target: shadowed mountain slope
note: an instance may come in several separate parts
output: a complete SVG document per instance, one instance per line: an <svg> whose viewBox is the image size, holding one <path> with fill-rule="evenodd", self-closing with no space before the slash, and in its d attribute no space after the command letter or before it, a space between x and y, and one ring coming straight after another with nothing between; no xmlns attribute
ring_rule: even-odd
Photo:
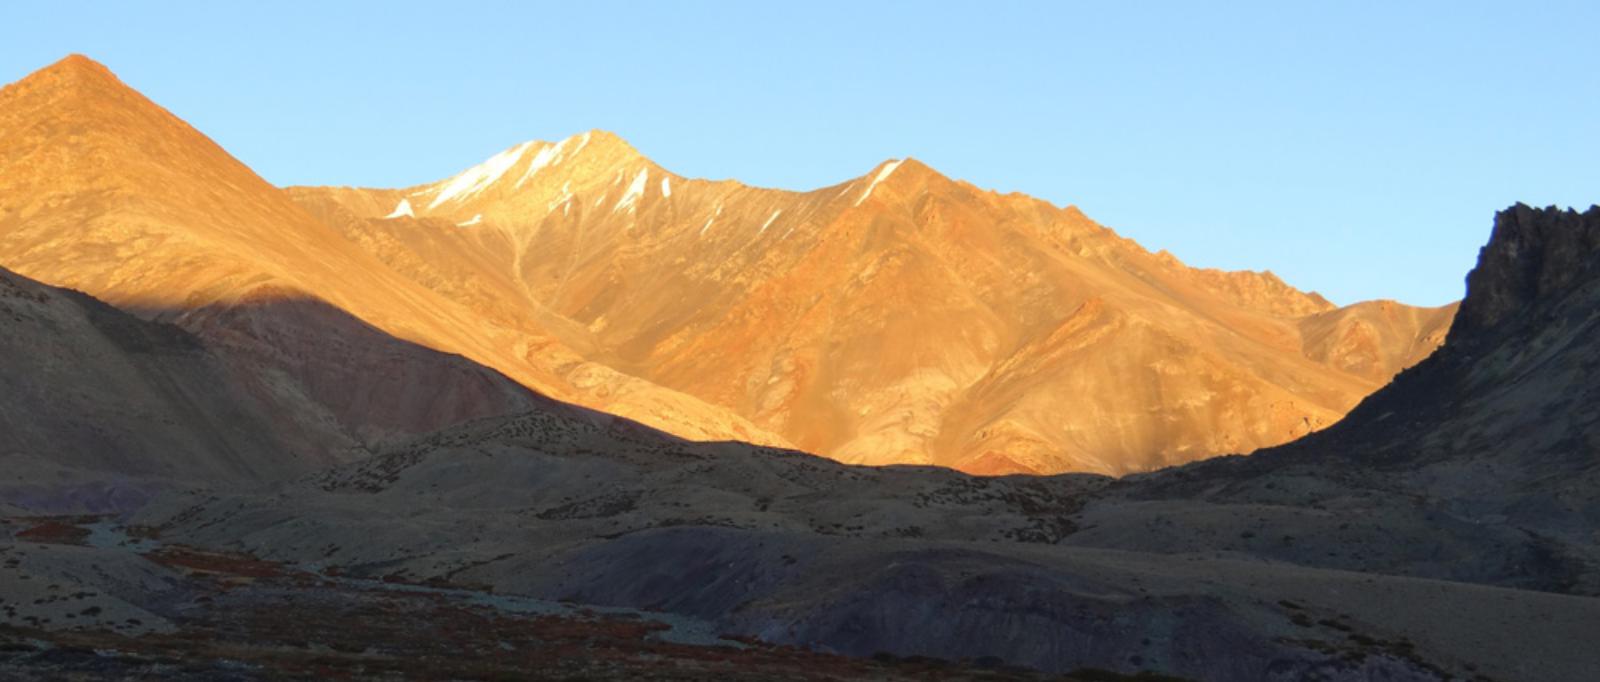
<svg viewBox="0 0 1600 682"><path fill-rule="evenodd" d="M298 475L352 457L356 442L304 400L280 400L292 385L270 386L270 377L253 373L210 352L196 337L172 325L141 320L82 294L51 288L0 269L0 356L8 359L0 365L0 456L4 461L0 498L35 509L109 509L136 505L160 480L238 482Z"/></svg>
<svg viewBox="0 0 1600 682"><path fill-rule="evenodd" d="M175 485L255 485L282 480L370 455L369 449L415 431L418 424L452 424L480 416L532 409L568 409L472 362L394 338L318 300L267 298L180 312L191 325L208 330L206 339L171 323L145 320L78 292L46 286L0 268L0 358L0 454L7 464L0 497L38 512L133 508L150 492ZM173 311L147 310L152 317L170 317Z"/></svg>

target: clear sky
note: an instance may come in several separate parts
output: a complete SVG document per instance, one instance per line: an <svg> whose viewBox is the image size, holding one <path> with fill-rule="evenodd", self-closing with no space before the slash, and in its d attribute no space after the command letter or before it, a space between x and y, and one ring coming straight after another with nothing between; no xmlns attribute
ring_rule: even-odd
<svg viewBox="0 0 1600 682"><path fill-rule="evenodd" d="M445 177L523 139L557 139L591 128L610 129L674 172L799 190L863 175L884 158L914 156L955 178L1072 205L1153 250L1166 248L1195 266L1273 270L1298 287L1320 291L1339 303L1382 297L1431 306L1457 299L1496 210L1515 202L1586 207L1600 196L1600 2L974 2L590 2L536 3L35 2L0 7L0 80L10 82L73 51L87 54L209 135L273 183L402 186Z"/></svg>

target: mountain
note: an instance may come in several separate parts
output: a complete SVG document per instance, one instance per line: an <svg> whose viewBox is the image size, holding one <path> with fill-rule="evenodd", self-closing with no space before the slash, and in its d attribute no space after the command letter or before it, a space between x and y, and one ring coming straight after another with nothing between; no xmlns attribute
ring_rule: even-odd
<svg viewBox="0 0 1600 682"><path fill-rule="evenodd" d="M543 411L461 424L265 494L167 496L135 517L171 543L244 549L262 558L362 581L462 586L574 603L665 611L756 640L879 659L926 656L1006 662L1047 671L1103 670L1094 679L1151 672L1200 680L1589 680L1600 663L1600 652L1577 644L1599 627L1600 425L1594 412L1600 314L1600 207L1581 214L1517 206L1500 214L1448 339L1436 354L1402 373L1338 424L1282 447L1116 479L1092 475L976 477L937 467L856 467L794 452L738 444L685 442L620 420ZM1378 304L1326 325L1335 329L1396 312Z"/></svg>
<svg viewBox="0 0 1600 682"><path fill-rule="evenodd" d="M674 177L604 133L517 148L458 178L406 190L275 188L91 61L74 57L0 91L0 266L0 318L0 671L27 677L493 677L535 670L577 677L1007 679L1045 670L1088 680L1173 675L1202 680L1591 680L1600 655L1586 640L1600 628L1600 383L1600 207L1582 213L1516 206L1500 213L1458 311L1369 302L1340 308L1266 274L1197 270L1119 238L1071 209L980 191L906 159L839 186L800 194ZM1292 443L1147 473L975 476L941 466L855 466L789 449L709 438L753 437L823 443L839 459L949 463L977 471L1088 469L1125 473L1310 430ZM1360 394L1399 372L1334 425L1318 429ZM561 181L554 197L527 196L547 173ZM649 417L633 420L584 407L599 404ZM39 516L111 509L117 516Z"/></svg>
<svg viewBox="0 0 1600 682"><path fill-rule="evenodd" d="M370 331L480 364L543 396L617 414L684 437L801 447L847 462L939 464L981 473L1085 471L1122 474L1280 443L1330 424L1399 369L1427 356L1447 327L1455 308L1419 309L1378 301L1339 309L1266 273L1197 270L1117 236L1075 210L950 180L915 160L888 161L860 179L805 193L685 178L666 172L616 136L596 130L555 143L525 142L447 180L402 190L273 187L199 133L86 58L73 56L0 90L0 265L43 283L75 289L150 319L172 322L234 357L278 365L366 445L401 439L470 419L530 408L516 393L460 400L477 388L422 385L452 374L422 371L397 377L387 358L360 343L326 343L323 335L356 340Z"/></svg>
<svg viewBox="0 0 1600 682"><path fill-rule="evenodd" d="M71 56L0 90L0 265L47 284L72 288L150 319L173 322L219 349L255 362L271 362L292 381L312 388L343 429L371 443L423 433L466 419L529 409L531 392L484 390L477 374L401 364L385 343L368 344L374 333L488 366L532 391L629 415L694 437L783 442L720 408L589 362L526 315L496 322L401 275L333 227L316 218L193 128L122 83L108 69L82 56Z"/></svg>
<svg viewBox="0 0 1600 682"><path fill-rule="evenodd" d="M1086 471L1120 474L1278 444L1332 423L1399 370L1427 356L1442 339L1455 307L1419 309L1387 301L1340 308L1264 273L1193 269L1164 252L1153 254L1070 208L1019 195L1002 195L949 179L914 159L887 161L860 178L805 193L680 177L663 169L613 134L592 130L557 142L525 142L445 180L403 189L291 187L294 199L414 282L494 320L533 319L600 364L726 408L799 447L849 463L932 463L982 473Z"/></svg>

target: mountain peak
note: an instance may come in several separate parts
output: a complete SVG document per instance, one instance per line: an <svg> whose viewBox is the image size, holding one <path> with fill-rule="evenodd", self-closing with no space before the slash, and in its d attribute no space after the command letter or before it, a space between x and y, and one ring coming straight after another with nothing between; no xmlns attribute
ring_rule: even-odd
<svg viewBox="0 0 1600 682"><path fill-rule="evenodd" d="M609 131L592 129L555 142L533 140L516 144L445 180L413 188L408 195L422 202L417 208L431 215L436 209L448 215L474 215L500 200L513 196L543 204L555 195L570 197L570 193L610 182L624 174L660 170L621 137Z"/></svg>
<svg viewBox="0 0 1600 682"><path fill-rule="evenodd" d="M623 166L631 166L648 159L636 148L622 137L610 131L599 129L592 129L583 133L571 136L550 146L563 150L567 158L597 173Z"/></svg>
<svg viewBox="0 0 1600 682"><path fill-rule="evenodd" d="M63 70L61 69L84 70L107 74L111 73L108 67L97 61L81 53L71 53L40 71Z"/></svg>
<svg viewBox="0 0 1600 682"><path fill-rule="evenodd" d="M907 157L886 159L875 166L866 174L861 177L876 178L882 176L883 181L894 175L913 176L927 174L942 175L936 170L916 158L908 156Z"/></svg>
<svg viewBox="0 0 1600 682"><path fill-rule="evenodd" d="M631 153L635 155L640 155L637 149L621 136L611 131L595 128L580 134L569 137L568 140L579 138L587 139L589 145L596 149L621 151Z"/></svg>
<svg viewBox="0 0 1600 682"><path fill-rule="evenodd" d="M911 156L899 159L888 159L874 167L873 170L857 179L856 183L866 182L865 187L854 201L854 206L860 206L886 186L902 192L911 187L924 186L930 181L954 182L932 168Z"/></svg>
<svg viewBox="0 0 1600 682"><path fill-rule="evenodd" d="M82 54L72 54L0 89L0 133L29 130L35 133L26 139L13 135L0 134L0 139L10 137L11 144L0 150L0 158L31 148L31 144L59 135L74 145L85 144L91 136L106 146L169 151L197 142L212 156L226 155L203 135L123 81L106 66ZM166 136L172 144L133 144L132 140L147 139ZM179 142L173 141L173 136L187 138Z"/></svg>
<svg viewBox="0 0 1600 682"><path fill-rule="evenodd" d="M8 93L43 92L55 90L75 90L87 87L94 88L109 87L132 92L108 67L84 55L73 53L35 72L3 89Z"/></svg>
<svg viewBox="0 0 1600 682"><path fill-rule="evenodd" d="M25 159L34 160L26 172L1 172L0 192L22 192L23 186L60 186L70 177L85 183L107 186L114 184L149 186L155 183L153 170L227 175L265 189L267 185L202 134L119 79L109 68L81 54L72 54L0 90L0 170ZM84 158L117 159L117 163L102 165L81 163Z"/></svg>

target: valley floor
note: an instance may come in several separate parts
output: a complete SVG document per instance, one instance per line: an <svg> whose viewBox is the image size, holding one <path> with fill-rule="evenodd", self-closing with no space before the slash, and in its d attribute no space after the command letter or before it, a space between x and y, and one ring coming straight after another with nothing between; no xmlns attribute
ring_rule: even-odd
<svg viewBox="0 0 1600 682"><path fill-rule="evenodd" d="M164 543L94 517L0 518L0 678L11 680L247 680L270 679L341 680L463 679L802 680L1103 680L1136 679L1098 671L1055 677L982 660L954 662L927 658L851 658L716 634L704 624L665 614L509 597L464 587L361 580L310 572L241 554L211 552Z"/></svg>

